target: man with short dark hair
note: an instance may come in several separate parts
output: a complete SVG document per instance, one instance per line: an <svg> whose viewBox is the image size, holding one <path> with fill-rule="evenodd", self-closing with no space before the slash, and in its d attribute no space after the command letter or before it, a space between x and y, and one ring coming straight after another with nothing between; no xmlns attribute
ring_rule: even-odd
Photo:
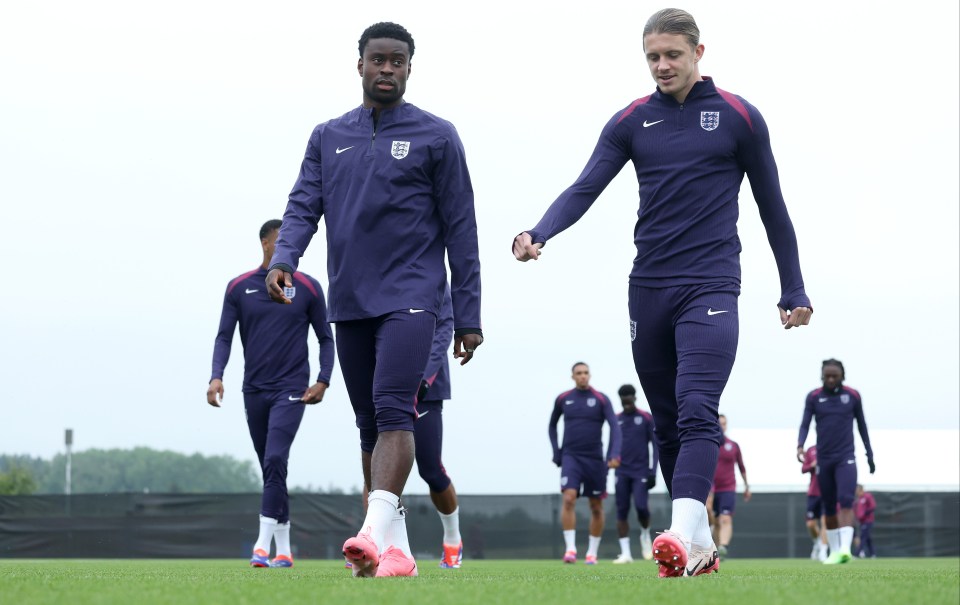
<svg viewBox="0 0 960 605"><path fill-rule="evenodd" d="M613 562L617 564L633 563L629 534L629 516L631 499L636 510L641 529L639 539L642 557L647 560L652 559L652 539L650 533L650 513L648 503L648 492L655 486L658 458L652 416L647 412L638 409L636 405L636 388L629 384L621 386L618 392L623 410L616 416L622 433L621 464L615 469L616 489L617 528L621 553Z"/></svg>

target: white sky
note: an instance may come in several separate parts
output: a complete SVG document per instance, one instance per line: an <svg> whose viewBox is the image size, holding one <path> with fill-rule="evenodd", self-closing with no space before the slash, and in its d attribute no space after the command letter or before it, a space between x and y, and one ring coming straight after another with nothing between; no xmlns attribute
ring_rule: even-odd
<svg viewBox="0 0 960 605"><path fill-rule="evenodd" d="M207 407L204 396L225 283L261 262L257 230L266 219L281 217L312 126L354 108L361 101L356 42L364 28L377 20L396 20L411 31L418 45L406 99L455 123L464 141L475 187L483 269L485 343L471 365L454 369L454 400L447 404L445 463L461 493L545 493L558 489L546 431L552 399L572 384L568 368L579 359L591 364L594 386L614 397L621 383L637 384L629 349L626 299L637 198L632 166L625 169L578 224L550 242L539 263L517 264L508 250L514 234L535 224L550 202L579 174L606 119L653 88L638 39L643 22L663 5L600 1L571 6L544 2L487 3L481 11L444 2L405 2L372 8L347 2L170 2L154 4L98 1L7 3L0 12L0 214L6 233L0 247L11 268L0 303L0 452L49 457L63 450L63 428L75 429L75 449L146 447L254 459L241 408L242 357L238 336L225 378L225 407ZM956 465L940 481L892 472L907 450L894 431L957 460L960 422L958 159L958 3L922 0L905 5L813 0L804 4L684 2L698 20L706 50L701 72L758 107L768 123L787 201L799 238L802 267L815 310L811 327L783 332L774 305L780 295L775 265L746 182L741 196L742 284L740 354L720 407L757 470L754 485L799 484L793 439L807 391L819 385L820 360L837 356L847 366L848 384L862 391L868 424L878 435L875 484L959 484ZM358 439L338 367L324 403L308 411L291 455L290 485L359 486ZM300 266L326 286L324 245L320 233ZM784 438L752 445L747 433ZM424 483L413 477L408 492L425 493Z"/></svg>

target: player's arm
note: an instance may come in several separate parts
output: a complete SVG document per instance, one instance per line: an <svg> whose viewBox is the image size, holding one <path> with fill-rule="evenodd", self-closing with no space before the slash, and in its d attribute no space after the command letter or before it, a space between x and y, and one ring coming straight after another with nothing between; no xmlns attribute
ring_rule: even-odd
<svg viewBox="0 0 960 605"><path fill-rule="evenodd" d="M460 365L464 365L470 361L483 341L481 317L481 278L478 240L473 188L462 143L452 123L444 134L438 160L433 167L433 191L443 228L444 240L450 272L449 286L451 293L454 322L454 338L453 357L461 360Z"/></svg>
<svg viewBox="0 0 960 605"><path fill-rule="evenodd" d="M742 452L738 444L736 461L740 474L744 484L744 502L749 502L752 496L742 456Z"/></svg>
<svg viewBox="0 0 960 605"><path fill-rule="evenodd" d="M652 463L650 469L650 473L647 479L647 486L648 490L653 488L656 484L656 478L659 459L658 449L655 437L654 424L651 417L645 424L648 437Z"/></svg>
<svg viewBox="0 0 960 605"><path fill-rule="evenodd" d="M223 399L224 391L222 380L223 374L231 352L233 337L238 319L238 311L235 300L231 295L233 284L228 284L224 297L219 327L214 346L211 377L206 394L208 404L218 408Z"/></svg>
<svg viewBox="0 0 960 605"><path fill-rule="evenodd" d="M305 391L301 398L301 402L305 404L314 404L322 401L326 390L329 386L335 361L335 345L331 329L327 319L325 300L322 288L316 280L311 280L318 295L312 299L310 306L310 322L317 337L319 345L319 362L320 366L317 381ZM307 279L300 273L300 277Z"/></svg>
<svg viewBox="0 0 960 605"><path fill-rule="evenodd" d="M799 431L797 446L797 459L802 462L804 453L803 448L805 442L808 435L810 424L814 414L814 399L811 392L807 397L803 415Z"/></svg>
<svg viewBox="0 0 960 605"><path fill-rule="evenodd" d="M816 458L813 454L813 450L809 449L804 453L802 468L802 473L815 473L816 469Z"/></svg>
<svg viewBox="0 0 960 605"><path fill-rule="evenodd" d="M618 421L612 403L605 395L601 401L604 413L605 419L609 427L609 445L607 455L607 463L609 468L615 468L619 467L621 460L622 443L623 441L621 428Z"/></svg>
<svg viewBox="0 0 960 605"><path fill-rule="evenodd" d="M617 128L620 113L608 121L584 169L575 182L558 196L534 228L520 233L514 239L512 249L515 258L520 261L535 260L540 256L540 250L548 240L570 227L584 215L629 159L629 143L624 139L626 127Z"/></svg>
<svg viewBox="0 0 960 605"><path fill-rule="evenodd" d="M871 446L866 422L862 406L862 401L858 393L853 393L853 412L857 423L858 431L866 451L867 460L870 474L874 474L876 468L875 465L873 451Z"/></svg>
<svg viewBox="0 0 960 605"><path fill-rule="evenodd" d="M265 280L269 296L276 302L290 304L292 301L284 295L283 288L293 286L292 276L296 272L299 261L317 230L319 221L323 214L323 202L321 160L321 126L317 126L309 139L296 183L289 195L274 253L269 265L270 269Z"/></svg>
<svg viewBox="0 0 960 605"><path fill-rule="evenodd" d="M549 423L548 432L551 443L553 454L553 461L556 466L561 466L562 456L562 451L559 444L558 433L558 424L562 414L562 404L559 398L555 402L554 408L551 414Z"/></svg>
<svg viewBox="0 0 960 605"><path fill-rule="evenodd" d="M761 114L755 108L745 103L750 118L749 137L741 149L740 158L745 168L766 234L777 264L781 288L781 297L777 305L780 313L781 323L787 329L809 324L812 312L812 305L805 291L800 264L796 234L783 197L776 164L771 147L768 128Z"/></svg>

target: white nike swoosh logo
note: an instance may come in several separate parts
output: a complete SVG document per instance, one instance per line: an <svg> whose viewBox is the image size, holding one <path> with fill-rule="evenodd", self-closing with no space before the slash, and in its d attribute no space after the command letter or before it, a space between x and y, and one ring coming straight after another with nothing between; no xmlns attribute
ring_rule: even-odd
<svg viewBox="0 0 960 605"><path fill-rule="evenodd" d="M707 314L710 316L714 315L729 312L726 310L720 310L714 311L712 308L708 308Z"/></svg>
<svg viewBox="0 0 960 605"><path fill-rule="evenodd" d="M565 401L566 406L567 405L570 405L574 403L574 401L570 400Z"/></svg>
<svg viewBox="0 0 960 605"><path fill-rule="evenodd" d="M827 398L819 398L819 402L826 402L827 400Z"/></svg>
<svg viewBox="0 0 960 605"><path fill-rule="evenodd" d="M409 311L411 314L424 312L424 310L422 309L416 309L410 308Z"/></svg>
<svg viewBox="0 0 960 605"><path fill-rule="evenodd" d="M302 399L299 397L288 396L288 400L291 401L299 401Z"/></svg>
<svg viewBox="0 0 960 605"><path fill-rule="evenodd" d="M660 120L653 122L647 122L646 119L643 123L644 128L652 126L660 123L664 121L665 120Z"/></svg>
<svg viewBox="0 0 960 605"><path fill-rule="evenodd" d="M246 289L245 292L247 294L254 293L260 291L257 289Z"/></svg>
<svg viewBox="0 0 960 605"><path fill-rule="evenodd" d="M422 417L428 414L429 412L429 410L427 410L426 412L420 413L418 417Z"/></svg>
<svg viewBox="0 0 960 605"><path fill-rule="evenodd" d="M351 147L342 148L342 149L338 147L337 148L335 152L337 153L335 154L339 154L344 152L356 146L349 146Z"/></svg>

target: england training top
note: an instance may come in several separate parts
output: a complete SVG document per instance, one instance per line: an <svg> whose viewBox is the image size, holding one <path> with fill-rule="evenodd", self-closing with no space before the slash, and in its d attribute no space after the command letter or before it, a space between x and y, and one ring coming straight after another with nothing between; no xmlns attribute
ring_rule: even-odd
<svg viewBox="0 0 960 605"><path fill-rule="evenodd" d="M325 218L329 285L329 321L334 322L377 317L397 310L423 309L439 316L446 279L445 253L450 267L450 281L456 329L480 329L480 268L473 191L462 144L453 125L407 102L395 108L382 110L376 120L371 108L360 107L316 127L309 140L299 175L290 194L271 267L280 264L295 269L317 229L320 217Z"/></svg>
<svg viewBox="0 0 960 605"><path fill-rule="evenodd" d="M604 459L602 445L602 427L605 420L609 426L609 441L606 460L621 459L621 431L609 399L606 395L590 387L584 390L575 389L562 393L556 398L548 430L555 458L558 454L579 456L587 458ZM564 422L562 450L559 444L557 426L562 415Z"/></svg>
<svg viewBox="0 0 960 605"><path fill-rule="evenodd" d="M810 474L810 479L807 496L820 497L821 495L818 479L816 472L816 462L817 454L816 445L810 447L805 451L801 472Z"/></svg>
<svg viewBox="0 0 960 605"><path fill-rule="evenodd" d="M631 414L622 411L617 416L618 425L622 434L621 463L615 470L616 474L637 478L645 478L655 474L658 462L658 453L655 441L653 417L640 409Z"/></svg>
<svg viewBox="0 0 960 605"><path fill-rule="evenodd" d="M722 445L720 447L718 460L714 479L713 492L725 492L736 491L736 483L735 466L739 469L742 477L746 473L741 450L739 445L734 441L724 436Z"/></svg>
<svg viewBox="0 0 960 605"><path fill-rule="evenodd" d="M293 287L286 292L293 304L279 306L269 298L265 287L266 269L258 268L229 281L225 294L219 329L215 341L211 379L221 379L230 355L234 332L238 322L244 353L244 371L243 392L292 390L301 392L310 386L310 371L308 343L308 328L312 325L319 341L319 369L317 381L329 384L335 357L334 342L327 319L323 291L319 283L311 276L298 272L293 274Z"/></svg>
<svg viewBox="0 0 960 605"><path fill-rule="evenodd" d="M859 432L868 458L872 458L873 454L863 411L860 393L853 389L842 385L832 391L821 388L811 391L807 396L798 438L798 447L802 447L807 437L811 420L816 419L816 440L818 464L833 463L854 459L855 449L852 421L856 420Z"/></svg>
<svg viewBox="0 0 960 605"><path fill-rule="evenodd" d="M639 207L635 233L636 255L630 277L631 285L658 287L715 282L740 283L740 242L737 232L738 196L743 177L747 174L778 268L781 287L780 307L790 310L798 306L809 306L800 269L795 232L782 195L767 126L758 110L740 97L717 88L711 78L696 83L682 104L659 91L637 100L613 116L604 127L590 159L578 179L557 198L530 233L535 244L545 242L577 222L627 162L632 160L639 184Z"/></svg>

